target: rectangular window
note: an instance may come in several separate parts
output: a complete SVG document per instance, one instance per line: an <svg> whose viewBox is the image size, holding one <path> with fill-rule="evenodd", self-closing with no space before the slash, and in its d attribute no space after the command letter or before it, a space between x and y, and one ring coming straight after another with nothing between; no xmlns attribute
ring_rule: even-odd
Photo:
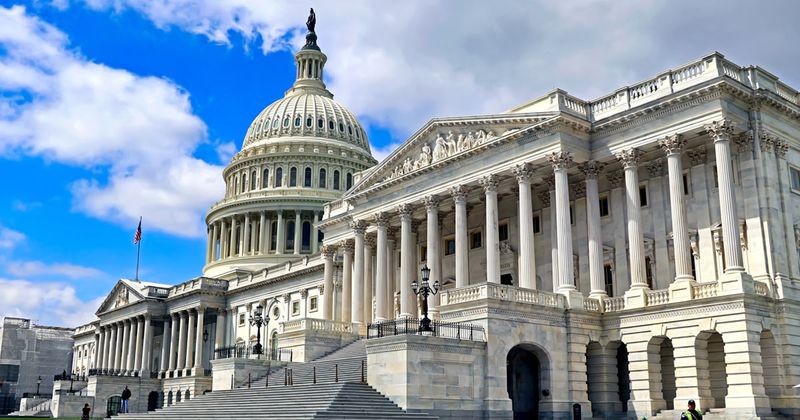
<svg viewBox="0 0 800 420"><path fill-rule="evenodd" d="M421 245L419 248L420 252L420 256L419 260L422 262L428 261L427 260L427 247Z"/></svg>
<svg viewBox="0 0 800 420"><path fill-rule="evenodd" d="M687 196L691 194L691 181L689 177L689 173L688 172L684 172L682 176L683 193Z"/></svg>
<svg viewBox="0 0 800 420"><path fill-rule="evenodd" d="M454 239L446 239L445 242L445 255L451 255L455 254L456 247L456 243Z"/></svg>
<svg viewBox="0 0 800 420"><path fill-rule="evenodd" d="M291 305L292 311L292 315L295 316L299 315L300 313L300 302L298 301L293 301Z"/></svg>
<svg viewBox="0 0 800 420"><path fill-rule="evenodd" d="M311 297L309 301L309 312L316 312L318 309L318 297L314 296L316 297Z"/></svg>
<svg viewBox="0 0 800 420"><path fill-rule="evenodd" d="M790 167L791 189L797 192L800 192L800 169L794 167Z"/></svg>
<svg viewBox="0 0 800 420"><path fill-rule="evenodd" d="M238 322L239 326L244 326L245 324L245 315L244 313L240 313L239 316L239 320Z"/></svg>
<svg viewBox="0 0 800 420"><path fill-rule="evenodd" d="M653 289L653 275L652 271L651 260L649 256L645 258L645 268L646 280L649 288Z"/></svg>
<svg viewBox="0 0 800 420"><path fill-rule="evenodd" d="M648 197L647 188L645 185L641 185L639 188L640 206L645 208L648 204Z"/></svg>
<svg viewBox="0 0 800 420"><path fill-rule="evenodd" d="M614 297L613 290L613 273L612 268L610 264L604 264L604 278L605 290L609 297Z"/></svg>
<svg viewBox="0 0 800 420"><path fill-rule="evenodd" d="M717 166L715 165L713 166L712 167L713 177L714 187L717 188L718 188L718 173Z"/></svg>
<svg viewBox="0 0 800 420"><path fill-rule="evenodd" d="M479 231L472 232L471 237L471 246L470 244L471 249L481 248L482 244L482 238L481 231L477 230Z"/></svg>
<svg viewBox="0 0 800 420"><path fill-rule="evenodd" d="M600 217L605 217L609 216L610 213L609 200L607 195L604 195L599 197L599 209Z"/></svg>
<svg viewBox="0 0 800 420"><path fill-rule="evenodd" d="M569 209L570 219L570 223L571 225L575 225L574 209L572 204L570 204Z"/></svg>
<svg viewBox="0 0 800 420"><path fill-rule="evenodd" d="M533 234L537 234L541 233L541 218L539 214L537 214L533 216Z"/></svg>
<svg viewBox="0 0 800 420"><path fill-rule="evenodd" d="M509 234L508 227L508 223L503 223L498 226L499 241L504 241L508 240Z"/></svg>

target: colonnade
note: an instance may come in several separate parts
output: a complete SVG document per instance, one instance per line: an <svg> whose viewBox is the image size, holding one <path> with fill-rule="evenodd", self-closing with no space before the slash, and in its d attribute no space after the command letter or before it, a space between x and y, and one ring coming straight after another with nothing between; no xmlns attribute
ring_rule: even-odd
<svg viewBox="0 0 800 420"><path fill-rule="evenodd" d="M292 212L274 211L264 211L242 214L218 219L208 225L206 263L229 258L270 254L292 254L299 255L304 252L317 253L319 249L318 232L316 225L321 215L319 211L307 211L297 210ZM304 223L310 223L310 235L308 243L305 249L302 233ZM292 237L288 237L288 222L294 222L294 231Z"/></svg>
<svg viewBox="0 0 800 420"><path fill-rule="evenodd" d="M151 345L153 337L153 330L151 324L151 317L148 313L100 326L100 331L95 360L95 368L108 374L132 376L136 375L143 376L149 374L149 361L151 357Z"/></svg>
<svg viewBox="0 0 800 420"><path fill-rule="evenodd" d="M194 308L173 312L165 319L160 362L160 376L165 377L172 377L192 374L197 375L202 375L204 370L204 332L207 338L212 332L204 330L206 311L206 306L200 305ZM215 349L221 347L224 342L225 309L218 309L217 313L215 337ZM224 329L220 333L220 328Z"/></svg>
<svg viewBox="0 0 800 420"><path fill-rule="evenodd" d="M378 212L374 216L352 221L350 225L354 237L337 244L328 244L324 247L326 288L332 286L334 258L337 246L344 255L341 321L363 323L372 321L372 307L366 303L376 300L375 321L393 318L394 268L388 261L395 249L386 242L391 216L398 216L400 224L400 317L416 316L416 302L410 283L417 278L416 227L420 223L413 219L415 209L425 206L427 263L431 269L430 282L441 281L440 226L439 206L448 195L453 200L455 224L455 278L456 288L469 285L469 251L466 198L476 188L482 189L485 209L485 282L500 283L497 187L499 178L509 174L498 172L487 174L477 180L477 185L468 183L451 186L446 191L436 192L417 201L398 204L395 212ZM573 262L573 240L570 207L568 169L574 164L572 153L561 151L546 156L553 175L550 205L555 209L555 247L552 258L556 281L554 291L567 295L576 292ZM733 129L729 121L711 123L705 128L714 144L716 157L726 274L744 272L733 180L730 145ZM658 141L668 161L671 218L675 252L676 282L693 282L688 224L683 194L681 154L686 142L680 134L673 134ZM614 156L624 169L631 291L649 290L645 267L645 242L642 223L638 170L641 150L631 148L618 151ZM587 224L589 255L590 298L601 299L607 296L603 273L603 255L599 204L598 177L607 163L588 161L578 165L584 177L587 200ZM517 181L519 204L519 288L536 289L536 272L531 195L531 178L535 170L532 162L515 165L510 171ZM374 292L366 298L365 251L370 245L363 239L373 225L377 240L377 275ZM326 319L334 319L332 295L325 294L324 315ZM437 303L434 299L432 307L435 313Z"/></svg>

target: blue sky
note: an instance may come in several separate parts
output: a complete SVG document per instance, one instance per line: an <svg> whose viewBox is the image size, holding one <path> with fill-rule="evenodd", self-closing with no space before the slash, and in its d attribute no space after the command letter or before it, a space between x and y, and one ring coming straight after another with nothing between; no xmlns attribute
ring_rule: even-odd
<svg viewBox="0 0 800 420"><path fill-rule="evenodd" d="M90 319L100 299L120 277L133 277L136 252L132 240L139 214L144 218L141 275L144 279L172 284L197 276L202 268L205 243L202 218L208 206L222 195L221 170L235 151L253 117L290 87L294 74L293 52L301 45L309 1L187 0L70 0L19 2L0 0L0 315L29 316L46 324L73 325ZM498 112L540 95L557 86L588 100L718 50L740 65L759 64L797 88L800 53L787 42L800 36L794 20L800 8L792 1L765 1L756 12L750 2L719 2L549 1L453 2L316 1L320 46L329 56L325 81L339 100L352 109L366 126L376 157L383 157L428 119L437 116Z"/></svg>

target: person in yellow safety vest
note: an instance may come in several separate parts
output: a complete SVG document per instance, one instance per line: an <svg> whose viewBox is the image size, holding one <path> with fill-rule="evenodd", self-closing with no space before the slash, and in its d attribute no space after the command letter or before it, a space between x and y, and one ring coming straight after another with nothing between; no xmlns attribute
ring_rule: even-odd
<svg viewBox="0 0 800 420"><path fill-rule="evenodd" d="M703 416L695 409L696 405L694 400L688 400L688 406L687 410L683 412L681 416L681 420L702 420Z"/></svg>

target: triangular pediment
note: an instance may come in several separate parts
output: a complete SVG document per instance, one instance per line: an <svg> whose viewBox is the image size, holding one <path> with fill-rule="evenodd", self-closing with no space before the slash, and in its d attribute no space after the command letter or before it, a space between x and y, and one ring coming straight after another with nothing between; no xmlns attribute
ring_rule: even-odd
<svg viewBox="0 0 800 420"><path fill-rule="evenodd" d="M421 172L489 149L493 143L513 135L523 133L528 129L556 117L556 113L533 113L531 114L508 114L452 119L435 119L430 121L414 134L378 165L367 173L345 194L344 199L357 195L379 184L388 183L404 178L416 172Z"/></svg>
<svg viewBox="0 0 800 420"><path fill-rule="evenodd" d="M115 309L133 304L144 299L143 295L133 287L130 287L125 280L120 280L108 295L101 305L96 314L104 313Z"/></svg>

